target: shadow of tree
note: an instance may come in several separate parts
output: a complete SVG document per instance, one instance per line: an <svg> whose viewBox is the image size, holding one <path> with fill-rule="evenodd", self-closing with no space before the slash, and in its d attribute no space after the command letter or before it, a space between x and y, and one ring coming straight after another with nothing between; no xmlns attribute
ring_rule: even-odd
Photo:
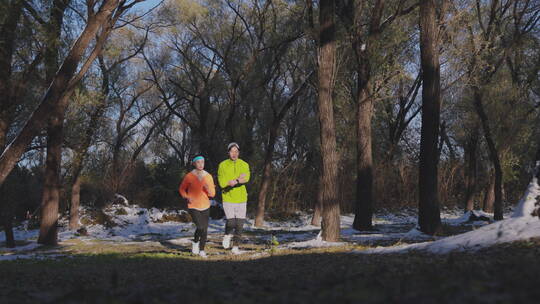
<svg viewBox="0 0 540 304"><path fill-rule="evenodd" d="M69 259L34 261L0 262L2 273L0 277L0 302L33 303L39 302L62 303L224 303L228 302L243 303L425 303L473 303L489 301L529 303L535 303L540 295L537 276L540 270L540 240L490 248L474 253L453 253L446 255L433 255L417 252L393 255L376 255L354 254L344 249L292 250L270 255L256 257L249 254L238 256L216 256L206 260L192 257L187 254L189 247L165 242L163 246L176 250L183 254L162 253L75 255Z"/></svg>

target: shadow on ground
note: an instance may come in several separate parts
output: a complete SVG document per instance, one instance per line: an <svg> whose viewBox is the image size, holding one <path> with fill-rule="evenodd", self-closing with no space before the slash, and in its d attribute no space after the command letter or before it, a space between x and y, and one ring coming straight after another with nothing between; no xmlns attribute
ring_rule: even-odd
<svg viewBox="0 0 540 304"><path fill-rule="evenodd" d="M474 253L454 253L447 255L432 255L417 253L390 255L376 255L354 254L347 248L318 249L281 251L277 254L255 258L251 255L233 256L227 255L217 259L203 260L186 255L187 246L171 247L175 252L129 253L82 255L56 260L22 260L10 262L0 262L0 303L232 303L457 303L536 303L540 294L538 274L540 270L540 240L494 247Z"/></svg>

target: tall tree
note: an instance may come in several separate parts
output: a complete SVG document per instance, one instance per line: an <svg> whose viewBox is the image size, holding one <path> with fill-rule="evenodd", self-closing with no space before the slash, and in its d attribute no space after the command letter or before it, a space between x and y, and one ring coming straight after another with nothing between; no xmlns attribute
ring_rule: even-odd
<svg viewBox="0 0 540 304"><path fill-rule="evenodd" d="M374 106L374 95L369 93L373 76L374 54L378 53L377 43L384 38L382 34L393 22L397 17L407 14L415 9L417 4L405 8L405 0L399 0L396 4L397 9L389 16L383 20L386 4L384 0L377 0L372 3L360 0L339 1L339 12L349 33L351 44L355 59L356 87L354 94L356 101L356 171L357 175L356 184L355 217L352 228L359 230L368 230L372 228L372 220L374 200L373 179L374 181L372 146L372 122Z"/></svg>
<svg viewBox="0 0 540 304"><path fill-rule="evenodd" d="M373 99L368 90L371 74L371 68L369 58L372 51L373 40L376 39L381 29L381 21L384 5L384 0L377 0L372 9L367 36L364 40L362 37L363 30L361 25L362 21L363 5L358 4L354 6L355 39L353 41L353 48L356 60L357 80L358 91L356 95L357 99L356 119L357 163L356 197L355 216L353 224L353 228L357 230L368 230L372 228L373 200L373 166L372 147L371 124L373 113Z"/></svg>
<svg viewBox="0 0 540 304"><path fill-rule="evenodd" d="M340 236L340 206L338 198L338 169L339 157L336 146L336 139L333 104L333 91L336 66L336 37L335 14L335 0L321 0L319 4L319 41L318 58L319 68L318 72L319 80L319 89L318 102L321 144L322 166L323 171L322 184L323 198L322 203L323 207L322 214L322 238L326 241L338 241Z"/></svg>
<svg viewBox="0 0 540 304"><path fill-rule="evenodd" d="M99 126L98 124L104 113L106 108L110 89L109 80L109 70L105 65L102 54L98 58L99 66L102 73L101 94L101 99L97 105L93 107L89 115L89 121L81 140L74 148L74 155L71 166L70 180L71 184L71 200L70 209L69 228L75 230L79 228L80 187L81 185L81 173L83 169L88 150L93 140L95 134Z"/></svg>
<svg viewBox="0 0 540 304"><path fill-rule="evenodd" d="M71 189L71 199L69 228L73 230L79 228L79 214L80 198L81 174L83 170L90 146L95 142L95 135L100 127L106 109L110 103L111 74L124 64L142 52L147 42L149 32L153 24L149 24L140 41L137 39L132 47L133 51L126 54L121 53L116 56L109 56L112 61L108 65L103 54L98 54L98 64L101 75L101 82L98 104L93 104L88 109L84 109L82 115L89 118L81 132L83 136L76 136L75 144L72 147L74 154L70 167L71 170L69 178ZM118 39L124 38L121 33Z"/></svg>
<svg viewBox="0 0 540 304"><path fill-rule="evenodd" d="M87 0L88 14L85 27L68 53L39 104L16 137L4 151L0 157L0 184L1 186L32 140L47 123L50 114L58 103L68 103L70 95L75 87L90 67L106 41L116 22L124 13L134 5L145 0L134 0L129 3L118 0L103 0L96 11L97 2L93 0ZM96 38L92 49L76 75L77 69L93 39ZM121 1L122 6L118 7Z"/></svg>
<svg viewBox="0 0 540 304"><path fill-rule="evenodd" d="M465 145L464 149L466 165L465 179L465 183L466 191L463 199L463 203L465 211L470 211L474 210L474 196L476 188L477 172L477 152L479 135L478 132L478 128L474 128L467 136Z"/></svg>
<svg viewBox="0 0 540 304"><path fill-rule="evenodd" d="M49 117L47 132L47 152L41 208L40 235L39 233L38 244L56 245L57 241L57 225L61 183L60 178L61 161L63 138L63 133L64 115L67 105L58 103L53 108ZM49 20L47 26L46 35L47 39L44 60L45 62L46 84L51 82L58 68L58 60L60 49L61 34L64 17L64 13L71 0L54 0L50 9Z"/></svg>
<svg viewBox="0 0 540 304"><path fill-rule="evenodd" d="M423 79L422 94L422 118L420 152L419 169L419 224L420 230L427 234L433 235L439 231L441 225L438 192L438 166L439 158L438 147L440 116L440 74L439 51L439 42L436 1L432 0L425 0L420 2L420 14L419 19L420 35L421 66Z"/></svg>
<svg viewBox="0 0 540 304"><path fill-rule="evenodd" d="M11 0L0 5L7 13L0 25L0 69L3 73L0 73L0 152L4 149L6 142L6 138L11 121L11 113L13 110L14 104L12 98L11 80L12 72L12 62L15 49L15 45L16 31L19 20L23 10L23 0Z"/></svg>
<svg viewBox="0 0 540 304"><path fill-rule="evenodd" d="M324 175L320 174L318 179L317 188L317 199L314 206L314 212L311 220L311 224L315 226L321 226L322 220L322 215L323 189L323 176ZM317 30L315 26L315 20L313 4L313 0L306 0L307 22L307 32L312 41L315 42L318 47L319 44L319 36ZM322 159L317 161L322 165ZM315 86L317 84L312 84Z"/></svg>
<svg viewBox="0 0 540 304"><path fill-rule="evenodd" d="M504 146L496 140L495 128L490 119L486 110L486 98L489 86L506 61L512 71L509 58L510 50L517 47L536 27L540 19L538 12L528 0L522 1L517 0L504 2L494 0L483 3L477 0L474 6L477 26L468 26L468 41L470 49L470 56L467 74L472 93L475 112L479 118L487 148L489 157L493 167L494 175L493 189L494 195L494 220L503 220L503 172L501 156Z"/></svg>
<svg viewBox="0 0 540 304"><path fill-rule="evenodd" d="M274 98L271 98L272 120L266 145L261 186L258 197L257 211L255 221L255 226L262 227L264 223L264 218L266 199L271 180L272 166L272 162L275 146L278 136L278 132L283 119L289 110L298 100L302 92L307 85L310 74L299 87L294 90L292 94L280 108L276 109Z"/></svg>
<svg viewBox="0 0 540 304"><path fill-rule="evenodd" d="M11 79L12 69L12 60L15 48L15 38L16 29L22 12L23 0L12 0L0 5L7 13L0 25L0 71L2 71L0 74L0 153L3 152L6 144L6 139L12 118L12 114L15 103L12 97ZM15 247L15 243L12 225L12 218L11 213L5 203L0 201L0 224L3 225L6 237L6 247Z"/></svg>

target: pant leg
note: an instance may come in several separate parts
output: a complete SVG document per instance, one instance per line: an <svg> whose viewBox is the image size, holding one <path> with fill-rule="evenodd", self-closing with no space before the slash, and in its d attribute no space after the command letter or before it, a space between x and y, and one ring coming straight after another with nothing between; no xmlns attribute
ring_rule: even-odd
<svg viewBox="0 0 540 304"><path fill-rule="evenodd" d="M235 217L241 219L245 219L246 217L247 207L247 203L240 203L238 204L237 204L235 212Z"/></svg>
<svg viewBox="0 0 540 304"><path fill-rule="evenodd" d="M247 205L246 203L237 203L234 207L234 216L236 220L234 227L234 240L235 244L240 244L242 237L243 227L245 222Z"/></svg>
<svg viewBox="0 0 540 304"><path fill-rule="evenodd" d="M225 232L225 234L228 235L232 234L236 226L236 218L226 219Z"/></svg>
<svg viewBox="0 0 540 304"><path fill-rule="evenodd" d="M199 232L200 250L202 251L204 250L207 239L208 225L210 208L207 209L203 211L200 211L200 217L198 230Z"/></svg>
<svg viewBox="0 0 540 304"><path fill-rule="evenodd" d="M198 210L194 209L188 209L188 211L191 217L193 222L196 226L196 229L194 235L194 242L199 242L199 214Z"/></svg>
<svg viewBox="0 0 540 304"><path fill-rule="evenodd" d="M200 247L202 251L204 249L204 245L202 242L206 243L209 212L209 208L203 211L201 211L194 209L189 209L189 212L192 218L192 219L196 226L196 230L194 236L194 242L201 242Z"/></svg>
<svg viewBox="0 0 540 304"><path fill-rule="evenodd" d="M246 219L243 219L237 218L235 223L234 236L233 241L235 245L236 245L240 244L242 237L243 228L245 220Z"/></svg>
<svg viewBox="0 0 540 304"><path fill-rule="evenodd" d="M232 234L235 228L236 224L235 222L236 222L234 214L234 205L236 204L225 202L223 202L223 209L226 217L225 234L226 235L228 235Z"/></svg>
<svg viewBox="0 0 540 304"><path fill-rule="evenodd" d="M239 244L241 240L241 236L243 231L243 227L246 217L247 203L232 203L224 202L223 205L227 220L225 230L225 234L230 235L228 234L233 234L234 236L233 240L234 244Z"/></svg>

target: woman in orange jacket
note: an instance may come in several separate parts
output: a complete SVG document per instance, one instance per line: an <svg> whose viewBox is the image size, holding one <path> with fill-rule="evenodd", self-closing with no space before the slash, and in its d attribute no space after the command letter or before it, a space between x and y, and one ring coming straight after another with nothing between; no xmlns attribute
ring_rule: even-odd
<svg viewBox="0 0 540 304"><path fill-rule="evenodd" d="M201 257L206 258L207 256L204 250L207 237L207 232L209 216L210 204L209 198L215 196L215 185L212 176L204 170L205 158L198 154L192 161L195 169L185 175L179 187L179 194L188 201L188 210L197 228L196 229L192 246L192 253Z"/></svg>

